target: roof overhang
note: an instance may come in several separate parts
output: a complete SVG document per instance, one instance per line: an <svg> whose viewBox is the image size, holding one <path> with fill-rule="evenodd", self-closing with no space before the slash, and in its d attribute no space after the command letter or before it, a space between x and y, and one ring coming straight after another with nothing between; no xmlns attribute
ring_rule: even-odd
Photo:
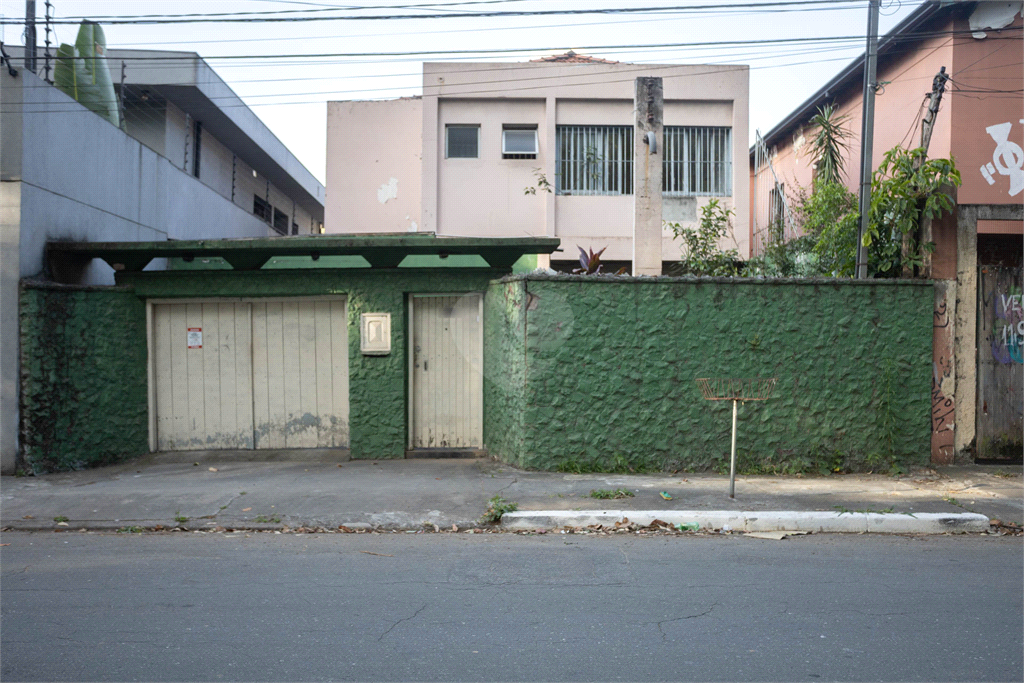
<svg viewBox="0 0 1024 683"><path fill-rule="evenodd" d="M188 52L110 49L107 54L108 63L113 71L121 60L125 65L125 82L139 89L149 88L201 123L204 130L217 139L283 192L296 199L318 220L322 221L326 189L198 54Z"/></svg>
<svg viewBox="0 0 1024 683"><path fill-rule="evenodd" d="M101 259L117 272L141 272L153 259L177 257L189 261L199 258L222 257L234 270L251 271L260 269L273 257L300 256L311 257L315 262L322 256L361 256L374 268L397 268L405 257L411 255L436 255L444 258L450 255L479 255L493 268L508 269L522 256L528 254L550 254L558 248L560 239L550 237L496 238L439 237L431 233L411 234L402 233L331 236L306 236L180 241L136 242L47 242L47 259L53 273L70 271L81 267L96 257Z"/></svg>

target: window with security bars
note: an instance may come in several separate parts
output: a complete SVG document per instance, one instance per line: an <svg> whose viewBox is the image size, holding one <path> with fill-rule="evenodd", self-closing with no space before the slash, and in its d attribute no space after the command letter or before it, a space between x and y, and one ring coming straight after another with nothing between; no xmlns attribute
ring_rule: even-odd
<svg viewBox="0 0 1024 683"><path fill-rule="evenodd" d="M564 125L556 128L556 195L633 195L633 128L629 126L586 126Z"/></svg>
<svg viewBox="0 0 1024 683"><path fill-rule="evenodd" d="M732 196L732 150L731 127L720 127L665 126L664 131L663 194L691 196Z"/></svg>

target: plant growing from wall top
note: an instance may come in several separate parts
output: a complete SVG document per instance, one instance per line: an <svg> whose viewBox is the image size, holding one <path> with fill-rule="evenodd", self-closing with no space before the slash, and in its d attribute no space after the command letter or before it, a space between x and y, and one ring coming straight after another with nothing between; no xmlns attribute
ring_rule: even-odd
<svg viewBox="0 0 1024 683"><path fill-rule="evenodd" d="M105 55L106 45L104 33L100 25L93 22L83 21L80 27L75 45L61 44L57 51L54 73L54 84L61 90L90 110L96 113L116 126L120 126L120 118L117 101Z"/></svg>
<svg viewBox="0 0 1024 683"><path fill-rule="evenodd" d="M696 227L685 226L678 223L667 223L675 238L681 240L682 258L676 269L680 274L703 276L733 276L737 274L738 251L734 249L722 250L719 242L729 234L731 227L730 217L734 214L734 210L724 208L716 199L712 199L701 210L701 215Z"/></svg>
<svg viewBox="0 0 1024 683"><path fill-rule="evenodd" d="M580 253L580 268L576 268L571 271L574 274L583 274L587 275L602 274L603 263L601 261L601 256L607 248L606 247L595 253L591 248L588 252L578 246ZM614 274L619 275L628 274L626 268L622 267Z"/></svg>

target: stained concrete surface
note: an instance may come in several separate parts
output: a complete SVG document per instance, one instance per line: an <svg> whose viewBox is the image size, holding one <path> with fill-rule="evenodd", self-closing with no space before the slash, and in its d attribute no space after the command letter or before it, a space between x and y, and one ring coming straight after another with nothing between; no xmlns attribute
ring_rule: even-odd
<svg viewBox="0 0 1024 683"><path fill-rule="evenodd" d="M954 467L925 470L901 477L874 474L819 477L738 476L735 501L728 498L728 477L714 474L658 474L648 475L572 474L524 471L487 459L342 460L327 451L319 457L258 462L209 456L198 460L169 462L160 454L112 467L30 477L3 477L0 487L0 514L4 528L54 529L56 517L66 517L68 528L96 529L177 524L176 517L191 528L361 524L401 527L429 524L462 526L477 523L493 495L517 502L520 510L588 510L861 511L906 513L925 512L973 512L1024 525L1024 487L1020 467ZM605 501L589 497L590 491L621 489L633 492L633 497Z"/></svg>

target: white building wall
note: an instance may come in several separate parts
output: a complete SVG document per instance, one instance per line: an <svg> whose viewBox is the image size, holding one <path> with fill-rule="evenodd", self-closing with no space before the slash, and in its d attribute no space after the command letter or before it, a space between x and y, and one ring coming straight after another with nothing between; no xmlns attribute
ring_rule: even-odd
<svg viewBox="0 0 1024 683"><path fill-rule="evenodd" d="M44 268L44 251L47 240L96 241L120 241L270 236L271 228L179 167L23 69L16 79L0 68L0 182L2 231L0 235L0 324L4 325L0 350L0 468L5 474L13 470L17 449L18 393L17 318L19 278L40 275ZM82 284L114 284L113 271L104 263L95 260L84 273ZM24 88L30 89L32 97L24 98ZM31 104L22 112L26 98Z"/></svg>

